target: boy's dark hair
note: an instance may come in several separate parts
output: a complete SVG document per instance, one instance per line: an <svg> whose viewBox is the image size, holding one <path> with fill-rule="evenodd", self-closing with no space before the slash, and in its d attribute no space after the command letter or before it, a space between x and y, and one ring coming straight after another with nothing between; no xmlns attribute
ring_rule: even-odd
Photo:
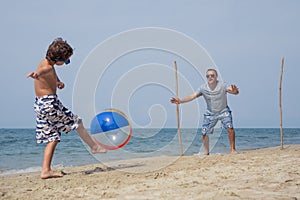
<svg viewBox="0 0 300 200"><path fill-rule="evenodd" d="M65 41L61 38L56 38L49 46L46 55L46 59L49 61L64 60L68 59L73 53L73 48Z"/></svg>

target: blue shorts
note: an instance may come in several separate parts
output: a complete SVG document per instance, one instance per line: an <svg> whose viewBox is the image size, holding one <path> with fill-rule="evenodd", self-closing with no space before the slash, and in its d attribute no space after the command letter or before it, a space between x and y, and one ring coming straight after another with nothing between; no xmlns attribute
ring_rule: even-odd
<svg viewBox="0 0 300 200"><path fill-rule="evenodd" d="M36 135L37 143L46 143L56 141L60 141L61 132L69 133L72 130L77 129L80 123L81 123L81 119L76 115L74 115L71 111L64 107L55 94L53 95L47 95L40 97L36 97L35 100L34 108L36 115Z"/></svg>
<svg viewBox="0 0 300 200"><path fill-rule="evenodd" d="M222 124L223 128L233 128L233 126L231 110L229 108L219 113L215 114L205 113L204 116L202 128L202 135L211 134L213 133L214 127L217 123L219 119L220 120Z"/></svg>

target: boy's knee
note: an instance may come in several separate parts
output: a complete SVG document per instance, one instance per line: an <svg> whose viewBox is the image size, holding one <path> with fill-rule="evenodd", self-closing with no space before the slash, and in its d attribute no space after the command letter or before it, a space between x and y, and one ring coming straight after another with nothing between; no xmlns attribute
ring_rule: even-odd
<svg viewBox="0 0 300 200"><path fill-rule="evenodd" d="M76 130L83 129L84 128L82 119L79 119L78 124L78 126Z"/></svg>

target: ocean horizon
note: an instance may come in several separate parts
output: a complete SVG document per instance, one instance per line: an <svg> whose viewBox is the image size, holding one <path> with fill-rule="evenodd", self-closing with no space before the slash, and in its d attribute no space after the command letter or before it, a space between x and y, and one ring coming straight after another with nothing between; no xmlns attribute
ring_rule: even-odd
<svg viewBox="0 0 300 200"><path fill-rule="evenodd" d="M58 145L55 151L52 164L53 167L69 167L123 160L146 157L165 156L179 156L179 145L177 132L177 128L149 129L140 129L133 129L132 137L127 145L121 149L109 151L105 154L90 154L88 150L75 131L73 131L68 134L62 134L61 141ZM29 172L35 172L41 170L42 161L45 144L37 144L35 138L35 129L30 128L20 129L14 129L2 128L0 131L0 175L5 175ZM240 152L257 149L277 146L281 145L279 128L236 128L236 149ZM182 146L184 155L192 155L197 154L202 151L202 147L201 134L198 129L188 128L181 129ZM216 129L214 134L210 135L210 146L211 154L226 154L231 152L226 130ZM300 128L283 128L283 145L296 144L300 144Z"/></svg>

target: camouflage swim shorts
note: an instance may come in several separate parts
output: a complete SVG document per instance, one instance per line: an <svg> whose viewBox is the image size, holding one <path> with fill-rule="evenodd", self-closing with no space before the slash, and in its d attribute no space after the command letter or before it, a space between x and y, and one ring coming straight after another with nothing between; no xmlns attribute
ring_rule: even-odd
<svg viewBox="0 0 300 200"><path fill-rule="evenodd" d="M36 115L36 135L37 143L46 143L56 141L60 141L61 132L67 133L78 128L79 124L81 123L81 119L76 115L73 114L69 109L65 108L59 100L56 94L52 95L47 95L40 97L36 97L35 100L34 108Z"/></svg>

